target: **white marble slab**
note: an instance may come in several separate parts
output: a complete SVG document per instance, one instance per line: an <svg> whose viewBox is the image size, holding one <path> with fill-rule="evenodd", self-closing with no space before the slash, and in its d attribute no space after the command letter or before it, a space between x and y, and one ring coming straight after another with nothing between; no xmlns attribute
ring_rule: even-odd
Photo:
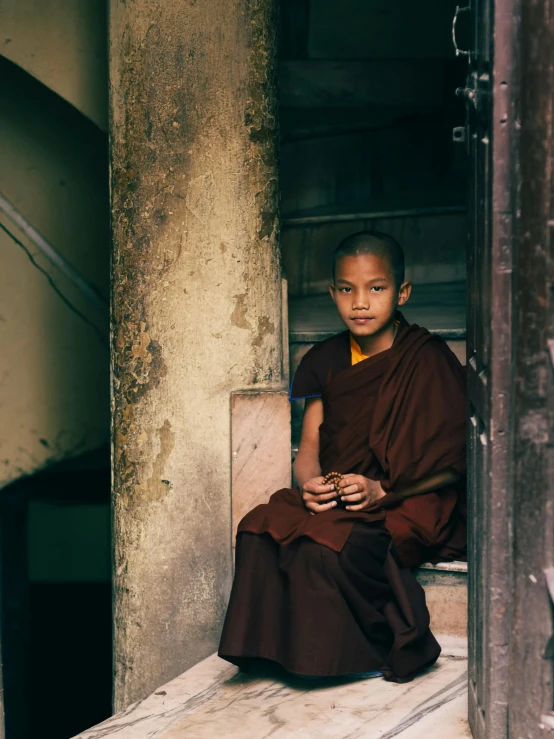
<svg viewBox="0 0 554 739"><path fill-rule="evenodd" d="M467 661L460 657L442 657L434 667L410 683L402 684L389 683L379 678L355 681L337 680L324 683L295 679L283 680L271 675L257 676L240 673L234 667L212 655L147 698L101 724L81 734L78 739L100 739L104 737L119 739L239 739L296 739L393 739L460 739L471 737L467 721Z"/></svg>
<svg viewBox="0 0 554 739"><path fill-rule="evenodd" d="M451 572L467 573L468 565L467 567L467 562L459 561L454 561L450 562L441 562L436 564L426 563L420 565L420 569L427 569L440 571Z"/></svg>
<svg viewBox="0 0 554 739"><path fill-rule="evenodd" d="M291 410L288 398L288 389L283 391L243 391L233 393L231 397L232 489L232 541L234 547L237 525L246 513L259 504L265 503L274 492L283 487L290 487L292 474L290 449L291 427Z"/></svg>

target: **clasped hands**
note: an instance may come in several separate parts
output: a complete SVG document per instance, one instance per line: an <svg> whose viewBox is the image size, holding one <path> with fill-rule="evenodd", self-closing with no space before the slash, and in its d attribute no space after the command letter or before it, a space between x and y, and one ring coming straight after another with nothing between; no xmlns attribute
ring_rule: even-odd
<svg viewBox="0 0 554 739"><path fill-rule="evenodd" d="M345 505L347 511L361 511L366 509L386 494L382 488L380 482L372 480L361 475L348 474L337 484L341 491L340 499ZM312 514L319 513L332 509L337 506L337 494L333 484L323 484L324 476L320 476L309 479L303 486L302 495L305 506Z"/></svg>

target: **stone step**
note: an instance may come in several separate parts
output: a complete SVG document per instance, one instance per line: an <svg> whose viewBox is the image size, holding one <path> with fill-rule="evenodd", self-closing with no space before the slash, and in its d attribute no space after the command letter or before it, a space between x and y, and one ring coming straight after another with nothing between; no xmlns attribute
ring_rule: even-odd
<svg viewBox="0 0 554 739"><path fill-rule="evenodd" d="M431 617L431 628L436 635L442 635L463 640L467 639L468 606L467 585L467 562L451 562L450 563L428 564L423 565L415 571L416 577L425 590L427 603ZM442 643L440 637L438 642Z"/></svg>
<svg viewBox="0 0 554 739"><path fill-rule="evenodd" d="M245 674L213 655L120 713L79 735L78 739L97 739L109 737L116 739L209 739L215 737L245 739L302 737L306 739L362 737L381 737L385 739L469 739L471 735L467 719L467 660L457 654L450 655L444 650L436 664L409 683L401 684L387 682L383 679L311 681L278 674Z"/></svg>

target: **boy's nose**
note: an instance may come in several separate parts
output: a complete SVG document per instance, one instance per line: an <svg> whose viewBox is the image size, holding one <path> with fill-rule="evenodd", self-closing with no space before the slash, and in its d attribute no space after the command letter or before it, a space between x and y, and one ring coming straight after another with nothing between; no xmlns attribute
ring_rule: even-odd
<svg viewBox="0 0 554 739"><path fill-rule="evenodd" d="M358 296L355 295L353 299L353 309L369 309L369 297L360 295Z"/></svg>

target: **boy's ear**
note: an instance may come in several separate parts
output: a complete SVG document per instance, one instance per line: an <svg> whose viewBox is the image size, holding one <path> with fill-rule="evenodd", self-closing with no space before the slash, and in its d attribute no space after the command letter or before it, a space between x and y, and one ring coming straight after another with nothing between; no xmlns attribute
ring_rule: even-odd
<svg viewBox="0 0 554 739"><path fill-rule="evenodd" d="M336 303L336 300L335 287L333 283L330 283L329 286L329 291L332 298L335 303Z"/></svg>
<svg viewBox="0 0 554 739"><path fill-rule="evenodd" d="M399 287L399 296L398 305L404 305L408 300L410 296L412 288L412 284L408 281L406 281Z"/></svg>

